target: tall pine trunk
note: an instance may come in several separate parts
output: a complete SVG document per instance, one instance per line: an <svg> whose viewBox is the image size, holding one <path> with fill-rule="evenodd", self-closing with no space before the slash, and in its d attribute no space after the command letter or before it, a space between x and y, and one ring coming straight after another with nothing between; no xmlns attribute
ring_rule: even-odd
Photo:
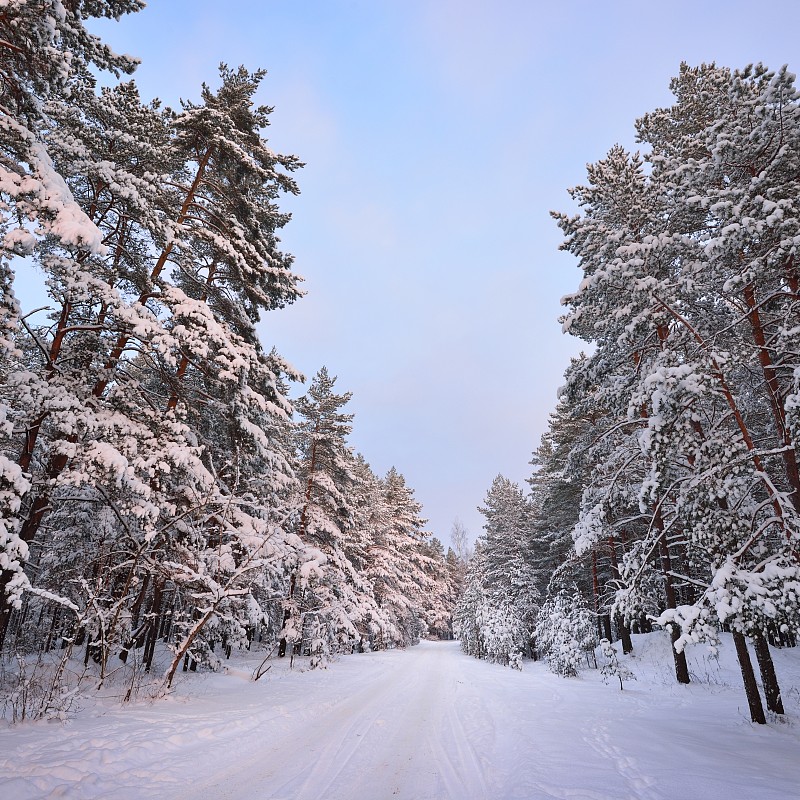
<svg viewBox="0 0 800 800"><path fill-rule="evenodd" d="M758 351L758 356L767 391L767 395L775 426L777 439L781 448L780 453L783 460L787 479L791 491L791 499L795 509L800 512L800 474L790 429L787 421L782 399L783 394L772 355L767 345L767 339L755 295L754 284L750 283L742 291L748 310L747 316Z"/></svg>
<svg viewBox="0 0 800 800"><path fill-rule="evenodd" d="M633 647L630 629L625 623L625 621L621 614L616 614L615 619L622 643L623 653L628 654L633 651ZM616 543L613 535L609 537L609 545L611 558L612 574L615 579L619 581L621 577L616 551Z"/></svg>
<svg viewBox="0 0 800 800"><path fill-rule="evenodd" d="M784 714L784 709L782 701L780 688L778 683L774 665L766 638L761 632L756 632L752 638L762 680L768 710L778 714Z"/></svg>
<svg viewBox="0 0 800 800"><path fill-rule="evenodd" d="M294 595L296 584L296 572L292 572L287 602L287 606L284 610L282 625L283 630L286 626L291 618L291 612L289 607ZM285 636L280 639L278 651L278 656L281 658L285 657L287 649L287 640Z"/></svg>
<svg viewBox="0 0 800 800"><path fill-rule="evenodd" d="M766 720L754 673L744 634L734 630L732 635L739 663L752 722L760 724L766 724Z"/></svg>
<svg viewBox="0 0 800 800"><path fill-rule="evenodd" d="M592 550L592 576L593 598L593 604L596 623L598 636L599 639L605 638L599 608L599 584L597 564L597 555L595 550Z"/></svg>
<svg viewBox="0 0 800 800"><path fill-rule="evenodd" d="M660 550L662 571L664 578L667 609L677 609L677 604L672 575L671 560L660 510L656 509L653 525L659 532ZM677 626L674 622L670 627L671 647L677 681L682 684L689 684L690 680L686 658L684 650L678 652L675 647L675 643L681 634Z"/></svg>

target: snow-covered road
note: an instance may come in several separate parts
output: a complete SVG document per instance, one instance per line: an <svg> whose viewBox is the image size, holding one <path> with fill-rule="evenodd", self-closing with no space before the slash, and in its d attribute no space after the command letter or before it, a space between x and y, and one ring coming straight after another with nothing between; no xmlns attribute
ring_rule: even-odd
<svg viewBox="0 0 800 800"><path fill-rule="evenodd" d="M456 643L424 643L410 650L345 657L325 671L272 674L255 685L234 674L193 678L191 695L130 707L83 713L65 725L41 723L0 730L0 796L5 800L44 798L171 798L229 800L337 800L517 798L528 800L674 800L784 800L796 796L800 785L800 740L796 722L754 727L738 713L735 687L677 686L655 672L620 691L591 672L581 679L565 680L549 674L542 664L527 664L522 674L462 656Z"/></svg>
<svg viewBox="0 0 800 800"><path fill-rule="evenodd" d="M203 792L221 798L254 798L254 786L270 787L270 797L296 800L358 797L457 798L489 796L480 749L483 739L491 736L491 715L483 713L479 696L466 685L464 672L452 669L455 663L464 667L464 660L451 644L427 642L395 659L382 659L388 662L367 675L359 670L337 687L334 699L316 700L313 708L288 709L272 733L250 756L204 785Z"/></svg>

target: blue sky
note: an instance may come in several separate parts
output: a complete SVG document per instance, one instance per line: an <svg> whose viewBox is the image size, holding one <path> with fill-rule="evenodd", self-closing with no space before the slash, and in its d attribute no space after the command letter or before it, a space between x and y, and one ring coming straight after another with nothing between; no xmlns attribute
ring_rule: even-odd
<svg viewBox="0 0 800 800"><path fill-rule="evenodd" d="M281 238L306 281L307 296L291 308L266 315L260 326L262 339L310 377L324 363L338 378L339 389L353 392L354 444L381 475L393 464L405 475L430 520L429 528L446 543L456 515L477 535L483 520L476 510L496 473L522 483L529 473L529 457L545 428L565 366L581 346L559 332L559 299L580 280L573 259L557 251L560 235L548 211L572 209L565 189L584 180L586 163L600 159L615 142L635 148L633 122L642 113L670 102L669 81L682 60L740 67L754 61L800 69L797 46L800 3L775 1L763 10L744 2L514 2L510 0L334 0L311 2L300 0L152 0L141 14L92 26L118 50L143 59L136 78L143 96L176 105L179 98L197 99L202 80L215 87L219 62L269 70L259 99L275 108L268 137L274 149L295 154L308 164L297 176L302 194L282 204L294 217Z"/></svg>

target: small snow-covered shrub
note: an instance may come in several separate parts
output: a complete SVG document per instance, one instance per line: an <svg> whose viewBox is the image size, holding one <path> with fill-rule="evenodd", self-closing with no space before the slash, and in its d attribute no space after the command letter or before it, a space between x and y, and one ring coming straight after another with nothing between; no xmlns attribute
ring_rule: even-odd
<svg viewBox="0 0 800 800"><path fill-rule="evenodd" d="M20 653L4 653L0 661L0 719L5 719L12 723L41 719L59 719L63 721L72 710L86 673L75 663L69 664L71 648L61 651L26 656Z"/></svg>
<svg viewBox="0 0 800 800"><path fill-rule="evenodd" d="M504 605L487 605L483 608L481 632L484 644L484 652L487 660L517 669L521 669L522 655L520 644L520 638L519 622L511 607Z"/></svg>
<svg viewBox="0 0 800 800"><path fill-rule="evenodd" d="M539 614L536 629L536 641L552 672L567 677L577 676L585 654L593 650L597 642L594 624L594 617L588 609L579 593L569 595L563 591L544 602Z"/></svg>
<svg viewBox="0 0 800 800"><path fill-rule="evenodd" d="M636 676L625 664L619 662L615 649L608 639L604 638L600 640L600 646L603 663L601 666L601 672L606 682L613 677L618 678L620 685L620 690L623 690L623 680L635 680Z"/></svg>

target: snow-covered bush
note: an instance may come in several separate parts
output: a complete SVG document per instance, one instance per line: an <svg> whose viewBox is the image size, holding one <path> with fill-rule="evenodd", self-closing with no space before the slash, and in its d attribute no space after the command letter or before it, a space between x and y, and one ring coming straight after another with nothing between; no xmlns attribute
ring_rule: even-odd
<svg viewBox="0 0 800 800"><path fill-rule="evenodd" d="M635 680L636 678L633 672L624 663L620 663L615 650L609 639L604 638L600 640L600 647L603 660L600 671L606 681L612 677L616 676L620 684L620 690L623 690L623 680Z"/></svg>
<svg viewBox="0 0 800 800"><path fill-rule="evenodd" d="M523 639L520 622L511 606L502 604L487 605L483 609L481 631L484 652L486 660L497 663L517 669L521 669L522 656L521 641Z"/></svg>
<svg viewBox="0 0 800 800"><path fill-rule="evenodd" d="M579 592L569 595L563 591L545 601L540 611L536 628L536 641L541 652L546 658L551 671L565 677L573 677L577 675L586 654L594 649L597 643L594 615L588 610Z"/></svg>

